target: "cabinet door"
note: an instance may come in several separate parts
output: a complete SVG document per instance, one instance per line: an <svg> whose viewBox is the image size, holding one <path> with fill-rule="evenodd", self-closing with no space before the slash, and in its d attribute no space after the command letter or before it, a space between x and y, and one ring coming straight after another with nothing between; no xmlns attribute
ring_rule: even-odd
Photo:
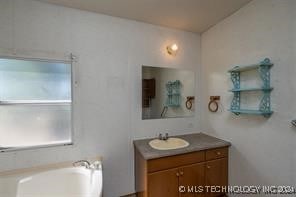
<svg viewBox="0 0 296 197"><path fill-rule="evenodd" d="M228 184L228 159L226 158L221 158L223 159L219 159L211 161L206 162L205 185L208 186L227 186ZM206 196L209 197L214 197L223 195L223 193L213 192L215 193L207 193Z"/></svg>
<svg viewBox="0 0 296 197"><path fill-rule="evenodd" d="M180 193L180 197L202 197L204 196L203 192L199 192L204 188L199 188L204 186L205 174L205 163L198 163L200 164L195 164L179 168L179 175L180 173L179 182L179 186L185 187L186 191L185 193Z"/></svg>
<svg viewBox="0 0 296 197"><path fill-rule="evenodd" d="M148 197L178 197L179 191L178 193L179 188L178 183L178 175L179 177L178 169L174 168L176 169L165 170L148 174Z"/></svg>

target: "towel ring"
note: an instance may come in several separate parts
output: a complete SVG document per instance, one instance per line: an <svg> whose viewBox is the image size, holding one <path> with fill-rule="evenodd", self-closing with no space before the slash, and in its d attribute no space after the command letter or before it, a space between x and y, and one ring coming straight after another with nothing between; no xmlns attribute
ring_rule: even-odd
<svg viewBox="0 0 296 197"><path fill-rule="evenodd" d="M220 100L220 96L211 96L210 99L210 101L208 105L208 108L210 112L217 112L219 108L219 104L218 104L217 100Z"/></svg>
<svg viewBox="0 0 296 197"><path fill-rule="evenodd" d="M219 107L218 108L218 104L217 101L213 100L211 100L208 105L208 107L209 111L213 112L217 112Z"/></svg>
<svg viewBox="0 0 296 197"><path fill-rule="evenodd" d="M194 99L194 97L193 96L189 96L188 98L187 96L187 100L185 104L187 109L190 110L192 109L193 103L192 103Z"/></svg>

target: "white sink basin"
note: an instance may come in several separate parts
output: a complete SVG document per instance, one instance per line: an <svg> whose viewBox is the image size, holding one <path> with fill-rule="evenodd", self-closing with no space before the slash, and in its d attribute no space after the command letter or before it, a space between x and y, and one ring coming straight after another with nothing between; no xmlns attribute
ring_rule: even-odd
<svg viewBox="0 0 296 197"><path fill-rule="evenodd" d="M155 139L150 141L149 144L152 148L159 150L170 150L182 148L189 146L189 143L186 141L182 139L178 138L170 138L167 140L163 140Z"/></svg>

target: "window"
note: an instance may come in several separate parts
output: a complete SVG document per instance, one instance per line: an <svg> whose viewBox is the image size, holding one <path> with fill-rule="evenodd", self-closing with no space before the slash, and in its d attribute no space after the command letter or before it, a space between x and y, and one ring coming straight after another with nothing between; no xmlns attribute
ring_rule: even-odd
<svg viewBox="0 0 296 197"><path fill-rule="evenodd" d="M0 58L0 151L12 150L31 147L35 147L64 144L72 144L72 126L71 122L72 100L72 65L68 62L46 60L14 59Z"/></svg>

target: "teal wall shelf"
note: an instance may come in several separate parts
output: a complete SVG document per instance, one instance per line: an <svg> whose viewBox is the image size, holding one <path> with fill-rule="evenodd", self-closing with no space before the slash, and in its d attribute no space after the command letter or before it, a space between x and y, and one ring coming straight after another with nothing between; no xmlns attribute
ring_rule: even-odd
<svg viewBox="0 0 296 197"><path fill-rule="evenodd" d="M266 59L265 59L261 62L258 64L249 65L245 66L236 66L230 70L228 71L231 72L241 72L257 69L262 67L263 66L267 67L269 68L273 66L273 65L267 57Z"/></svg>
<svg viewBox="0 0 296 197"><path fill-rule="evenodd" d="M170 81L166 84L167 94L166 106L169 107L180 107L181 103L181 82L178 80L174 81Z"/></svg>
<svg viewBox="0 0 296 197"><path fill-rule="evenodd" d="M269 88L246 88L234 89L228 90L231 92L236 92L251 91L271 91L274 89L271 87Z"/></svg>
<svg viewBox="0 0 296 197"><path fill-rule="evenodd" d="M273 111L271 111L271 106L270 93L273 89L270 85L270 69L273 65L270 60L269 58L265 58L264 60L257 64L250 65L244 66L236 66L227 72L229 72L230 73L232 82L234 86L234 88L228 91L233 92L233 95L234 94L229 111L230 111L237 115L241 114L245 114L262 115L265 117L269 117L272 115ZM241 92L245 92L248 91L261 91L263 92L263 96L261 99L258 110L241 109ZM249 71L251 70L258 70L260 77L261 78L263 82L263 86L261 87L241 88L241 83L240 78L241 72Z"/></svg>
<svg viewBox="0 0 296 197"><path fill-rule="evenodd" d="M269 116L274 112L270 111L266 111L266 112L258 110L228 110L232 112L233 112L233 113L238 115L239 114L249 114L258 115Z"/></svg>

